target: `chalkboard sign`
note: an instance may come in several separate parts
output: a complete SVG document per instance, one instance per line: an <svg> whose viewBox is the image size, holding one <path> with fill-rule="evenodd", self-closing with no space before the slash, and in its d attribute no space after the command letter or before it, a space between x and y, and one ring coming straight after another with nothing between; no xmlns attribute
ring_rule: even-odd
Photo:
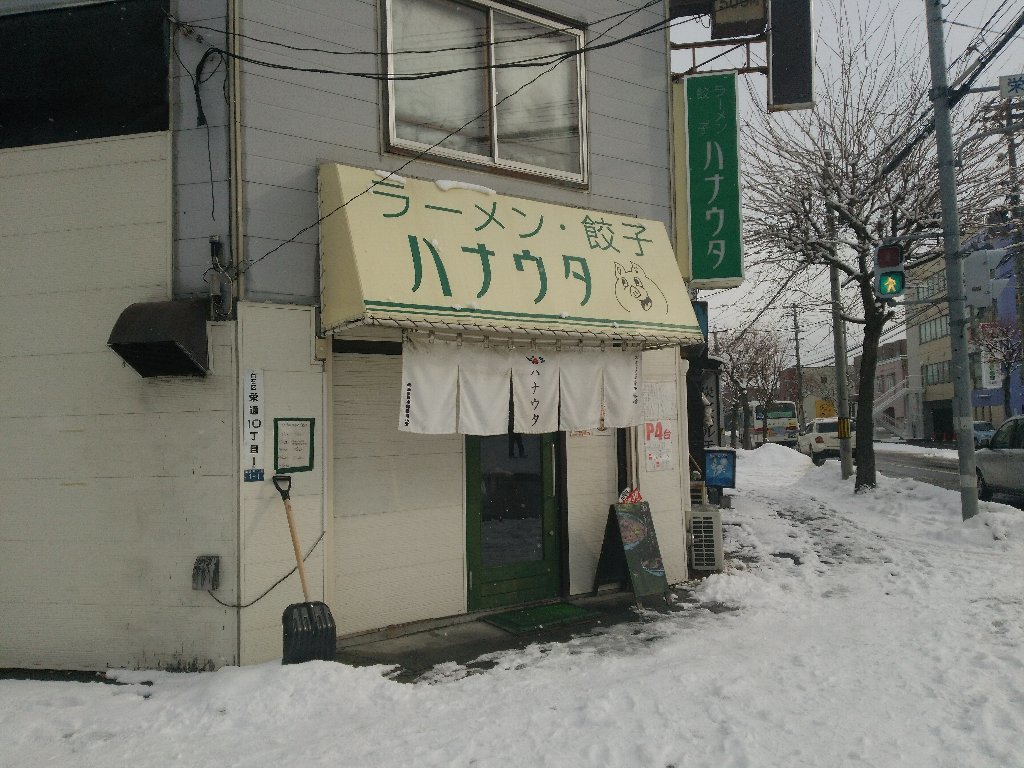
<svg viewBox="0 0 1024 768"><path fill-rule="evenodd" d="M595 580L595 588L601 584L610 581L619 581L623 583L628 579L637 598L647 595L657 594L664 595L668 590L664 567L648 501L631 504L614 504L610 506L604 541Z"/></svg>

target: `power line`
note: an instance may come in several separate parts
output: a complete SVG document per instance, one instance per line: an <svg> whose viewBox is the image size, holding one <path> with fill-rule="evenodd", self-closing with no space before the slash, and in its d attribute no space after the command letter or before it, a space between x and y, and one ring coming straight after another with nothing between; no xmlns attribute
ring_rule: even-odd
<svg viewBox="0 0 1024 768"><path fill-rule="evenodd" d="M232 52L217 46L208 46L196 67L197 74L201 72L209 58L216 56L233 59L247 64L277 70L348 77L384 82L419 81L469 72L527 68L539 68L557 64L585 53L612 47L666 28L671 22L661 21L623 37L599 45L589 44L566 52L545 54L507 62L483 64L482 65L396 74L384 74L317 67L309 67L271 62Z"/></svg>
<svg viewBox="0 0 1024 768"><path fill-rule="evenodd" d="M1011 24L992 48L984 54L980 54L973 67L968 69L961 77L964 81L962 85L949 87L948 100L950 109L954 108L969 92L975 81L994 60L1002 50L1024 26L1024 11ZM907 143L883 168L876 176L872 183L875 183L889 174L903 163L917 145L935 130L934 114L927 121ZM925 114L930 114L930 108Z"/></svg>
<svg viewBox="0 0 1024 768"><path fill-rule="evenodd" d="M408 166L427 155L443 143L489 113L491 109L507 101L551 71L570 57L571 55L560 59L528 81L496 102L493 106L461 125L427 148L419 152L396 169L387 173L382 181L398 174ZM235 267L234 279L247 272L253 267L319 224L371 190L373 185L346 200L329 212L319 217L315 221L299 230L266 253L245 265L240 264ZM633 16L644 10L648 6L643 6L630 13L596 37L594 43ZM648 28L610 43L617 44L644 34L650 34L657 29ZM581 53L594 50L599 47L589 44L577 52ZM663 28L666 24L662 23L654 27ZM603 44L600 48L608 48L610 44Z"/></svg>
<svg viewBox="0 0 1024 768"><path fill-rule="evenodd" d="M391 55L420 55L490 48L502 45L546 39L561 34L578 32L623 16L629 16L659 4L664 0L650 0L638 9L616 13L590 22L582 27L570 26L549 29L542 33L492 42L487 41L470 45L439 48L401 50L391 51ZM203 30L297 52L319 53L336 56L364 56L379 57L382 52L375 50L344 50L293 45L239 32L229 32L200 24L180 21L167 12L166 17L181 30Z"/></svg>

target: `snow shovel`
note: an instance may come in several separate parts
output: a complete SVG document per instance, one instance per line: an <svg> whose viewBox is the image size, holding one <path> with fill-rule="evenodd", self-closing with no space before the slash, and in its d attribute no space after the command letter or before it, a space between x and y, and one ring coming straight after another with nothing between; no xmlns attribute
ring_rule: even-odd
<svg viewBox="0 0 1024 768"><path fill-rule="evenodd" d="M294 521L290 500L291 477L287 475L274 475L273 484L282 497L294 550L305 602L287 606L282 614L283 634L283 664L301 663L312 660L334 661L336 650L336 624L329 608L324 602L310 601L310 597L301 549Z"/></svg>

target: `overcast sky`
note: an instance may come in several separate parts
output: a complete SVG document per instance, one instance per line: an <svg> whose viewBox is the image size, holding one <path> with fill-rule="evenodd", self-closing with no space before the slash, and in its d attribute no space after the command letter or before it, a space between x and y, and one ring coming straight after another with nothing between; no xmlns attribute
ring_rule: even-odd
<svg viewBox="0 0 1024 768"><path fill-rule="evenodd" d="M946 22L946 58L951 70L951 83L976 57L970 46L983 51L996 43L1001 33L1024 9L1024 0L951 0L944 8L943 15ZM901 2L879 2L875 0L849 0L840 5L852 19L868 20L880 30L874 37L881 56L897 50L904 59L927 67L928 58L924 0L905 0ZM725 330L743 326L764 301L746 288L704 292L699 296L710 301L710 328ZM831 364L833 342L827 313L801 314L801 357L804 364ZM1019 34L975 83L975 87L996 86L999 76L1024 72L1024 35ZM816 32L816 55L819 65L828 69L831 43L836 37L835 2L822 0L814 3L814 20ZM754 98L749 97L741 82L741 110L766 109L766 79L761 73L746 76ZM701 41L710 39L707 17L675 25L672 35L673 42ZM783 301L778 312L769 312L764 318L764 327L784 328L792 338L791 311L782 307ZM739 53L715 61L713 68L740 67L745 62ZM690 52L676 52L672 67L678 72L690 67ZM751 50L752 64L759 67L765 63L765 45L754 45ZM720 49L698 51L699 62L720 54ZM848 327L849 345L852 351L858 340L856 327ZM890 328L882 341L899 338L902 334ZM821 79L816 75L815 90L822 88ZM891 10L893 23L886 23ZM988 25L984 33L978 28Z"/></svg>

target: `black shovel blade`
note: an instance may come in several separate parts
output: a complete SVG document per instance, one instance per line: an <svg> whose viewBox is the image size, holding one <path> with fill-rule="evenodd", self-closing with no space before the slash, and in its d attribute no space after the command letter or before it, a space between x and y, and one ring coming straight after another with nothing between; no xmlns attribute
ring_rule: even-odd
<svg viewBox="0 0 1024 768"><path fill-rule="evenodd" d="M335 621L329 607L321 601L288 605L282 614L283 634L283 664L292 664L315 660L331 661L335 659L337 634Z"/></svg>

